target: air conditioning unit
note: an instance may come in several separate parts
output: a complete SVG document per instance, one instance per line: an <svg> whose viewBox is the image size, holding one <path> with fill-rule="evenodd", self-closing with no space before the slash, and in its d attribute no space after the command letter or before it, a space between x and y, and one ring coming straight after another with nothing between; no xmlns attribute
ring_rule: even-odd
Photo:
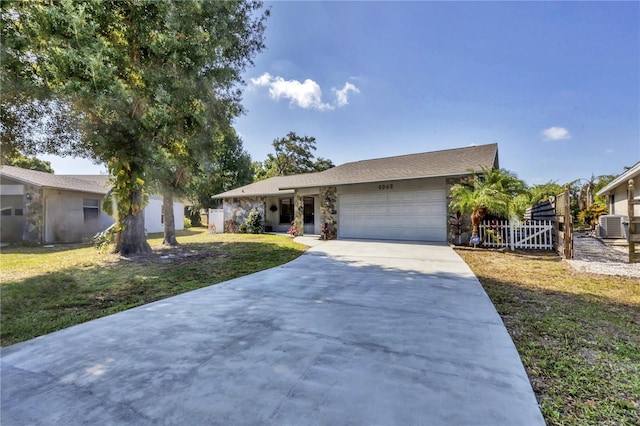
<svg viewBox="0 0 640 426"><path fill-rule="evenodd" d="M623 224L624 216L616 215L603 215L599 217L600 236L603 238L626 238L625 231Z"/></svg>

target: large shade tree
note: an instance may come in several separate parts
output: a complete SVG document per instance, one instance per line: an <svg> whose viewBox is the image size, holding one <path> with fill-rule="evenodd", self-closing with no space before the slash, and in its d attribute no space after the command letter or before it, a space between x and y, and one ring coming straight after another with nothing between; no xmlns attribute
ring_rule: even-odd
<svg viewBox="0 0 640 426"><path fill-rule="evenodd" d="M313 153L316 149L316 141L315 137L309 136L300 136L293 132L289 132L286 137L275 139L272 144L274 148L274 153L268 155L263 164L257 164L256 180L264 179L276 176L284 176L322 171L334 167L333 163L328 159L321 157L315 157Z"/></svg>
<svg viewBox="0 0 640 426"><path fill-rule="evenodd" d="M2 2L2 83L9 91L3 94L2 105L13 108L2 127L11 127L7 134L20 132L18 102L34 105L28 113L43 104L54 112L67 110L77 131L67 138L53 131L43 142L28 147L31 152L85 155L105 164L113 178L113 195L117 203L118 221L116 252L123 254L149 251L144 232L143 208L154 168L169 167L185 158L174 154L184 148L188 158L191 143L205 126L216 120L227 121L241 112L239 84L242 72L264 45L264 23L269 11L260 11L262 4L256 1L169 0L152 2L141 0L92 0L81 2L64 0L57 2ZM65 126L53 126L57 130L70 128Z"/></svg>

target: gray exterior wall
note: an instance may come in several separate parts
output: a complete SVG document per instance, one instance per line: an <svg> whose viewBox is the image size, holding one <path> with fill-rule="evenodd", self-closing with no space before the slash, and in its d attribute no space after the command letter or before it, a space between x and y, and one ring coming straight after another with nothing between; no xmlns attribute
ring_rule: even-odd
<svg viewBox="0 0 640 426"><path fill-rule="evenodd" d="M0 216L1 242L32 241L41 244L87 242L97 233L105 229L115 220L101 210L103 194L86 193L52 189L43 189L37 186L21 183L3 176L2 182L3 190L0 202L3 208L11 208L13 214L5 216ZM97 215L89 215L85 219L84 206L84 199L97 200L98 206ZM21 208L22 216L16 214Z"/></svg>
<svg viewBox="0 0 640 426"><path fill-rule="evenodd" d="M103 199L102 194L96 194L44 189L44 212L45 216L44 243L72 243L89 241L94 235L104 229L103 224L113 223L113 219L108 220L108 216L101 210ZM84 200L97 200L99 206L96 217L89 214L85 217Z"/></svg>

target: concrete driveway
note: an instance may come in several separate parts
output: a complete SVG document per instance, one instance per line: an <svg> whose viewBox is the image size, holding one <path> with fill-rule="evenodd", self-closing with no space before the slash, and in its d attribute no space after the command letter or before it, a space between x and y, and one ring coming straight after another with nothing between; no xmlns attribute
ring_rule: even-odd
<svg viewBox="0 0 640 426"><path fill-rule="evenodd" d="M200 425L539 425L544 423L518 354L496 311L471 271L449 246L440 245L339 240L322 243L286 265L119 313L2 349L1 425L149 425L153 424Z"/></svg>

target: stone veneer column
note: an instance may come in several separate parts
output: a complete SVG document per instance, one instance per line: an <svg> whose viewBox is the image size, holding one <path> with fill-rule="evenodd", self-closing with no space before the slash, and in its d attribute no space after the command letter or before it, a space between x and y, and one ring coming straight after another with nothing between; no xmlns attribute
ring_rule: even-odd
<svg viewBox="0 0 640 426"><path fill-rule="evenodd" d="M321 187L319 193L321 228L326 222L329 226L329 239L333 239L337 238L337 188L333 186L331 187Z"/></svg>
<svg viewBox="0 0 640 426"><path fill-rule="evenodd" d="M294 222L293 227L296 229L298 237L304 235L304 201L303 196L296 191L294 195Z"/></svg>
<svg viewBox="0 0 640 426"><path fill-rule="evenodd" d="M23 240L35 242L39 244L44 244L44 201L43 190L35 186L29 185L25 185L24 204L24 210L25 220L23 232Z"/></svg>

